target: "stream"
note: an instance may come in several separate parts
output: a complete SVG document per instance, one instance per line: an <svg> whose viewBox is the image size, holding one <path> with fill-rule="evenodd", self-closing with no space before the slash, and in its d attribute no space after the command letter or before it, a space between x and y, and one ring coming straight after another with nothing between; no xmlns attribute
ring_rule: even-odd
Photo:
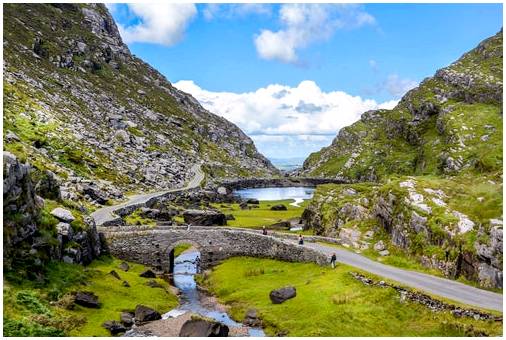
<svg viewBox="0 0 506 340"><path fill-rule="evenodd" d="M249 336L260 337L266 336L261 328L253 328L244 325L231 319L227 313L214 309L202 305L202 298L206 296L198 290L194 277L197 271L195 260L201 254L196 250L192 249L184 252L175 259L174 266L174 278L173 276L174 285L181 291L180 300L180 305L176 308L164 314L161 319L166 319L172 317L176 317L189 311L220 322L226 325L230 328L246 328Z"/></svg>

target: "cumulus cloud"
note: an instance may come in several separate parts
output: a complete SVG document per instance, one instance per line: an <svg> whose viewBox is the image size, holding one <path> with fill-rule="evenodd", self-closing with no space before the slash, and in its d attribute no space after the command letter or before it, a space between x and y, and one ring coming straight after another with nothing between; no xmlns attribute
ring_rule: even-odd
<svg viewBox="0 0 506 340"><path fill-rule="evenodd" d="M161 3L142 3L126 4L129 14L137 18L137 23L125 26L120 24L118 27L123 40L127 43L141 42L159 44L169 46L173 45L181 40L189 23L198 12L194 4L184 3Z"/></svg>
<svg viewBox="0 0 506 340"><path fill-rule="evenodd" d="M262 150L262 144L285 143L285 147L293 144L293 149L284 156L289 156L305 149L306 154L330 143L340 129L357 121L362 113L368 110L380 108L393 108L398 101L392 101L381 103L372 100L350 95L341 91L323 92L314 81L303 81L295 87L275 84L260 88L253 92L239 93L206 91L192 81L184 80L173 84L178 88L193 95L207 110L222 116L238 125L256 142L260 149L269 155L269 151Z"/></svg>
<svg viewBox="0 0 506 340"><path fill-rule="evenodd" d="M329 39L337 29L350 29L375 23L374 17L364 11L361 6L353 4L284 4L280 6L279 17L282 28L275 32L267 29L261 30L260 34L256 35L254 40L258 55L262 58L268 60L276 60L287 63L294 63L298 62L297 50L304 48L315 42Z"/></svg>
<svg viewBox="0 0 506 340"><path fill-rule="evenodd" d="M250 15L272 15L272 6L268 4L250 3L244 4L207 4L204 8L202 12L206 20L213 20L218 18L229 19L240 17L244 17Z"/></svg>
<svg viewBox="0 0 506 340"><path fill-rule="evenodd" d="M390 74L384 82L380 85L381 89L386 90L388 93L397 98L402 96L408 91L416 87L418 84L416 81L409 79L399 77L397 74Z"/></svg>

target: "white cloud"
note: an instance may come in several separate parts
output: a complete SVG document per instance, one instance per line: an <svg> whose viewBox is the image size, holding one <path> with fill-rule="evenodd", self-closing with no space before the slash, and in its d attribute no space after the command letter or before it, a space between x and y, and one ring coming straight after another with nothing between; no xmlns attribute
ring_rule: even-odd
<svg viewBox="0 0 506 340"><path fill-rule="evenodd" d="M257 52L261 58L269 60L276 60L287 63L294 63L298 62L297 50L304 48L315 42L329 39L337 29L356 28L361 26L375 23L374 17L364 11L361 6L353 4L282 4L279 13L282 28L276 32L266 29L262 30L254 39Z"/></svg>
<svg viewBox="0 0 506 340"><path fill-rule="evenodd" d="M147 43L152 43L170 46L180 41L183 36L187 26L196 14L197 10L194 4L182 3L136 3L134 4L127 4L129 12L138 18L139 22L133 25L127 26L119 25L120 34L126 43L142 42Z"/></svg>
<svg viewBox="0 0 506 340"><path fill-rule="evenodd" d="M380 86L381 90L386 90L388 93L397 98L402 96L408 91L414 88L418 85L418 82L410 79L401 78L396 74L390 74L387 78Z"/></svg>
<svg viewBox="0 0 506 340"><path fill-rule="evenodd" d="M392 101L381 103L372 100L350 95L341 91L323 92L314 81L303 81L295 87L275 84L260 88L253 92L240 93L226 92L212 92L201 88L192 81L178 81L174 86L193 95L207 110L222 116L236 124L252 137L262 151L269 155L269 151L262 150L262 145L269 146L277 143L293 149L286 150L288 157L304 149L306 154L330 143L340 129L357 121L362 113L368 110L380 108L391 108L396 105L397 101Z"/></svg>
<svg viewBox="0 0 506 340"><path fill-rule="evenodd" d="M243 17L254 14L257 15L272 15L272 6L268 4L250 3L245 4L207 4L204 8L202 12L206 20L213 20L219 18L230 19L239 17Z"/></svg>

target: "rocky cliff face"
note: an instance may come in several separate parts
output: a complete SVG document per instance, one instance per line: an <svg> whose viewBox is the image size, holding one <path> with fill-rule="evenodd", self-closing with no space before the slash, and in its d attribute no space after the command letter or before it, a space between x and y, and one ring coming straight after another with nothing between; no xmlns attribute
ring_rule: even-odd
<svg viewBox="0 0 506 340"><path fill-rule="evenodd" d="M342 178L346 180L361 180L377 181L385 178L391 174L418 175L429 174L456 174L466 172L480 173L485 172L502 171L502 102L503 82L502 75L502 30L498 34L484 41L453 64L436 72L434 77L425 79L418 87L408 92L393 110L377 110L364 113L358 122L341 130L330 146L310 155L303 165L303 174Z"/></svg>
<svg viewBox="0 0 506 340"><path fill-rule="evenodd" d="M471 179L441 179L425 177L405 177L393 179L383 184L362 183L337 185L333 184L319 186L314 197L302 215L306 229L312 229L318 235L339 238L343 244L353 249L374 257L407 255L425 267L437 270L449 278L464 277L485 287L502 287L503 277L503 256L502 243L503 233L502 210L502 186L489 180L476 183Z"/></svg>
<svg viewBox="0 0 506 340"><path fill-rule="evenodd" d="M330 177L357 184L330 185L319 187L303 216L307 229L313 229L317 234L336 237L348 246L375 256L388 256L388 252L412 256L423 266L436 269L451 278L464 277L486 287L502 287L503 278L502 263L502 201L502 91L502 31L483 42L448 67L437 71L434 77L424 80L419 87L408 92L393 110L377 110L364 113L358 122L341 130L330 146L310 156L304 163L303 174Z"/></svg>
<svg viewBox="0 0 506 340"><path fill-rule="evenodd" d="M257 175L269 176L278 172L270 162L257 151L251 139L232 123L207 111L191 96L174 88L160 73L133 55L122 41L115 23L103 4L5 4L4 9L4 139L5 149L37 168L51 170L64 181L63 198L70 199L106 200L121 197L124 191L144 191L181 185L188 179L190 167L197 162L202 162L209 179L216 177L239 177ZM87 193L83 187L91 187Z"/></svg>
<svg viewBox="0 0 506 340"><path fill-rule="evenodd" d="M3 160L3 177L4 191L3 195L4 223L3 234L4 238L3 249L4 270L17 270L22 277L37 278L44 270L44 264L50 260L62 260L69 263L88 264L102 253L101 241L93 220L87 217L79 223L73 223L75 218L69 210L60 207L50 211L46 203L56 199L60 191L59 184L54 182L50 173L39 173L27 164L23 164L12 154L4 151Z"/></svg>

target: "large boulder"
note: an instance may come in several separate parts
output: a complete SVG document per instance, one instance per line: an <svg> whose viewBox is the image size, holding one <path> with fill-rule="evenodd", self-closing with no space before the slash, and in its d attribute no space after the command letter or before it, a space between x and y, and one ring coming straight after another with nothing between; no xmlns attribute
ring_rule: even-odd
<svg viewBox="0 0 506 340"><path fill-rule="evenodd" d="M93 184L88 184L83 186L83 192L84 194L89 196L91 200L95 201L97 203L102 205L106 204L109 198L108 197L107 193L103 191L95 185Z"/></svg>
<svg viewBox="0 0 506 340"><path fill-rule="evenodd" d="M278 205L273 205L270 209L270 210L275 211L286 211L287 209L287 207L285 205L281 204L276 204Z"/></svg>
<svg viewBox="0 0 506 340"><path fill-rule="evenodd" d="M246 203L249 204L253 204L257 205L260 204L259 200L254 198L251 198L247 200Z"/></svg>
<svg viewBox="0 0 506 340"><path fill-rule="evenodd" d="M229 328L225 325L219 322L212 321L208 320L198 319L192 319L194 320L189 320L184 323L180 331L179 337L227 337L229 332Z"/></svg>
<svg viewBox="0 0 506 340"><path fill-rule="evenodd" d="M63 222L70 223L75 220L75 218L69 210L59 207L57 207L51 211L51 215L52 215L58 219Z"/></svg>
<svg viewBox="0 0 506 340"><path fill-rule="evenodd" d="M189 223L193 225L206 226L222 226L227 224L226 220L226 216L222 212L211 210L195 210L191 209L183 212L183 215L185 223Z"/></svg>
<svg viewBox="0 0 506 340"><path fill-rule="evenodd" d="M286 286L288 287L285 287L273 290L270 292L269 296L273 304L280 304L284 302L289 299L294 298L296 295L296 291L295 287L291 286Z"/></svg>
<svg viewBox="0 0 506 340"><path fill-rule="evenodd" d="M268 228L273 229L288 230L291 228L291 224L290 221L281 221L268 226L270 227Z"/></svg>
<svg viewBox="0 0 506 340"><path fill-rule="evenodd" d="M100 306L98 299L98 298L95 294L91 292L80 291L76 293L75 298L75 303L82 306L90 308L99 308Z"/></svg>
<svg viewBox="0 0 506 340"><path fill-rule="evenodd" d="M135 311L135 322L138 323L143 323L148 321L152 321L161 319L161 315L155 310L149 307L142 305L137 305Z"/></svg>

